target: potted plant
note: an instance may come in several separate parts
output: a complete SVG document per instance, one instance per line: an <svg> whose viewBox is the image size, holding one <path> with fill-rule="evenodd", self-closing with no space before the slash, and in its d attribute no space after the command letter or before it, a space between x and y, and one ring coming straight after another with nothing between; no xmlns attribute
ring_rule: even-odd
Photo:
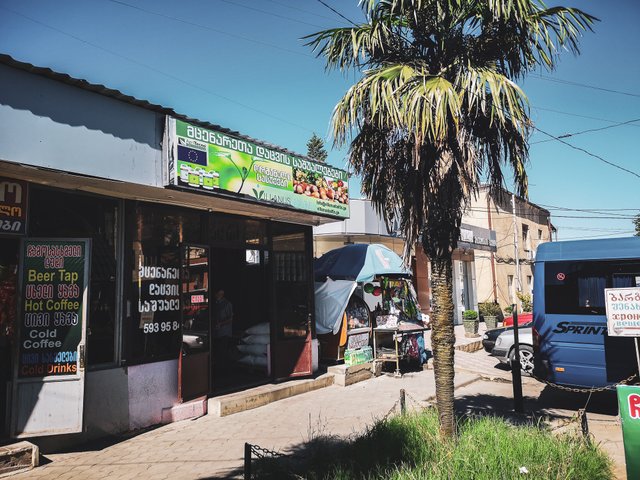
<svg viewBox="0 0 640 480"><path fill-rule="evenodd" d="M481 319L483 319L486 325L487 329L493 329L497 328L497 324L503 317L501 309L497 302L485 302L479 304L479 311Z"/></svg>
<svg viewBox="0 0 640 480"><path fill-rule="evenodd" d="M463 323L465 331L465 335L469 337L477 336L479 323L478 312L474 310L465 310L463 313Z"/></svg>

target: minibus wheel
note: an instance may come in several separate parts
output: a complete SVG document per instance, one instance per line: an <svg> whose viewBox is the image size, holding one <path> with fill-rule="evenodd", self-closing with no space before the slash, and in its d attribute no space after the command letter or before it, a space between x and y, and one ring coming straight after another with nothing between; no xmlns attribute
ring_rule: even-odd
<svg viewBox="0 0 640 480"><path fill-rule="evenodd" d="M521 370L527 375L532 376L534 367L534 355L533 348L528 345L520 345L519 349ZM511 367L515 364L515 350L513 347L509 355Z"/></svg>

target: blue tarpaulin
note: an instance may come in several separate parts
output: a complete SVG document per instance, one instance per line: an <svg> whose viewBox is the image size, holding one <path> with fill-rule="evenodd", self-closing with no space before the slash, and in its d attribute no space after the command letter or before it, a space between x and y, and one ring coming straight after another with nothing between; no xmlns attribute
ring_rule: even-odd
<svg viewBox="0 0 640 480"><path fill-rule="evenodd" d="M314 261L314 275L316 281L322 282L329 278L336 280L350 280L358 282L367 282L372 281L376 275L394 275L410 277L412 273L406 267L401 258L394 252L381 244L352 244L328 252Z"/></svg>

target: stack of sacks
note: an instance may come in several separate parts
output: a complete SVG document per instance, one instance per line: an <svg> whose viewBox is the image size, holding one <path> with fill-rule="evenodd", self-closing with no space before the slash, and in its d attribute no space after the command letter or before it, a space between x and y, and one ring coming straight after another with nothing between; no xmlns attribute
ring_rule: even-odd
<svg viewBox="0 0 640 480"><path fill-rule="evenodd" d="M266 322L255 325L246 330L243 335L237 348L241 354L241 356L238 362L249 366L267 368L267 351L269 347L270 339L270 324Z"/></svg>

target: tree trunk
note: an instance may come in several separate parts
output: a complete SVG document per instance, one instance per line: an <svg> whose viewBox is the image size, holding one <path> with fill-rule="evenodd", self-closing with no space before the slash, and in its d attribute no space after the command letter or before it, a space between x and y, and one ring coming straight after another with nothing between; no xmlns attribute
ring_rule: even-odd
<svg viewBox="0 0 640 480"><path fill-rule="evenodd" d="M455 338L453 313L454 309L452 291L452 259L450 255L447 257L431 258L432 274L432 291L434 303L431 318L432 331L431 340L434 358L434 372L436 388L436 402L439 415L441 435L446 438L452 438L455 433L454 394L454 348Z"/></svg>

